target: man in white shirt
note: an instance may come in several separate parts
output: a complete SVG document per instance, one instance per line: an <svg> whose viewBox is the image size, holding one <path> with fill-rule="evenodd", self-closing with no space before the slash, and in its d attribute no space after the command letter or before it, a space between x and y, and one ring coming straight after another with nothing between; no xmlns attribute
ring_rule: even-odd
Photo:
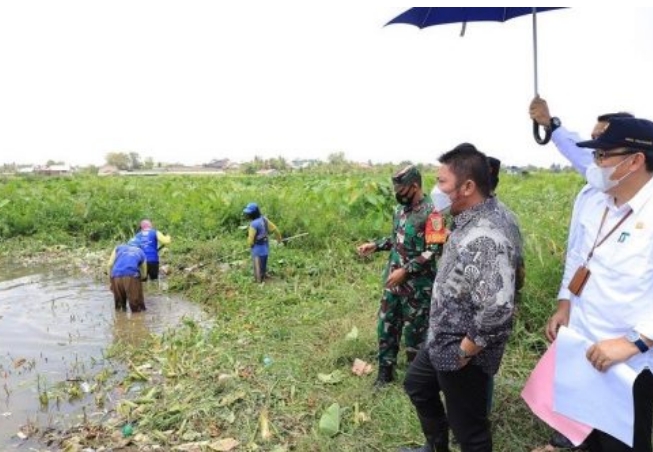
<svg viewBox="0 0 653 452"><path fill-rule="evenodd" d="M538 96L531 101L529 111L531 119L544 127L549 128L552 133L551 138L557 149L572 165L584 177L593 160L591 149L579 147L577 143L583 140L579 134L565 128L559 118L551 115L546 100ZM626 118L635 118L632 114L625 112L609 113L598 116L597 121L591 133L591 138L595 141L608 126L611 119ZM587 197L586 192L592 188L588 183L581 190L575 199L573 212L580 212L583 203ZM578 233L573 226L578 223L572 215L568 237L567 250L574 248ZM571 294L568 289L569 280L563 278L558 295L558 300L568 300ZM563 273L571 277L575 269ZM573 448L571 442L567 441L565 447ZM561 444L553 444L559 447L564 445L557 440Z"/></svg>
<svg viewBox="0 0 653 452"><path fill-rule="evenodd" d="M578 143L580 147L594 149L594 162L589 164L586 175L590 187L583 190L576 203L570 229L577 234L567 253L563 280L569 282L569 299L560 298L557 310L547 323L546 332L548 340L555 340L559 326L566 325L595 343L587 351L587 358L598 371L604 372L614 364L624 362L639 374L633 389L635 403L634 444L632 448L601 431L594 430L587 442L591 451L610 452L633 451L652 452L651 439L653 419L653 376L649 369L653 363L649 349L653 343L653 202L653 122L644 119L628 118L613 119L596 139Z"/></svg>
<svg viewBox="0 0 653 452"><path fill-rule="evenodd" d="M536 96L531 102L529 108L529 114L532 120L551 131L551 138L557 149L584 178L587 169L593 161L592 153L589 149L578 147L577 142L581 141L581 137L575 132L569 130L563 126L559 118L551 115L546 99ZM617 118L633 118L632 114L623 112L603 114L599 116L591 134L592 139L596 139L606 128L611 120ZM585 445L575 447L571 441L558 432L554 432L548 443L559 448L574 450L583 450ZM574 205L574 212L579 211L582 203L586 199L585 192L592 187L586 184L577 196ZM563 278L558 295L558 300L568 300L570 296L568 288L569 281ZM574 248L577 237L577 231L570 228L568 236L567 249ZM566 275L572 275L574 270L565 272ZM573 217L571 224L577 224Z"/></svg>

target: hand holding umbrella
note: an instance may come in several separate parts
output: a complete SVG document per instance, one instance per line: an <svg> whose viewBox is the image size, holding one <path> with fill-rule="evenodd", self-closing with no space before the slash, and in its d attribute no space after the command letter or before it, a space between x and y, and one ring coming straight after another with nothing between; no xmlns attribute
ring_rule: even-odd
<svg viewBox="0 0 653 452"><path fill-rule="evenodd" d="M461 36L464 36L467 22L478 21L496 21L503 22L516 17L531 14L533 23L533 46L534 68L534 87L535 97L539 96L538 88L537 45L537 24L536 19L537 13L564 8L558 7L432 7L415 7L409 9L390 21L387 25L401 23L415 25L421 29L435 25L455 23L462 23ZM551 137L551 131L545 127L545 136L541 137L538 123L534 119L533 124L533 133L535 141L542 145L548 143Z"/></svg>

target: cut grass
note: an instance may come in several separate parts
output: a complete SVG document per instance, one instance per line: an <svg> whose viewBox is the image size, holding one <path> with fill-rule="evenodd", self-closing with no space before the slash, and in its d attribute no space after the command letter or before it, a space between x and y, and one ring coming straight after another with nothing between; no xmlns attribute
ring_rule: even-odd
<svg viewBox="0 0 653 452"><path fill-rule="evenodd" d="M136 445L161 444L168 451L181 444L195 443L206 451L210 442L230 437L240 441L239 450L285 451L392 451L405 444L419 445L423 440L413 408L400 385L406 372L402 353L397 383L377 392L371 388L375 375L356 377L349 371L356 357L376 364L376 314L381 290L380 275L388 255L381 253L370 259L359 259L354 252L355 244L380 235L391 227L388 216L368 217L365 211L338 209L333 198L324 203L324 213L304 205L301 197L295 195L297 181L285 180L290 205L276 200L274 221L282 227L287 219L296 219L311 236L272 250L269 265L273 278L262 285L253 283L242 231L226 228L209 237L206 231L186 236L180 231L171 230L174 240L167 263L175 270L168 278L170 288L205 306L213 317L213 325L206 329L189 321L175 331L171 331L138 348L115 347L111 355L133 365L134 372L121 384L127 390L137 379L147 397L119 405L113 427L133 421L136 435L131 439ZM543 338L543 324L553 310L561 273L571 202L582 181L576 175L536 173L527 178L503 176L498 196L517 213L525 240L527 278L510 343L496 379L492 416L495 450L505 452L530 450L548 439L549 430L533 416L519 396L524 383L546 344ZM351 194L352 186L367 191L365 183L340 182L339 189L315 180L303 181L314 204L319 198L319 188L331 188L327 196L363 202ZM318 432L318 423L323 411L336 401L341 407L340 433L330 438ZM112 444L111 430L100 436L95 429L92 437L85 437L82 442L90 447ZM173 211L176 225L187 225L201 209ZM316 376L339 371L346 377L336 384L324 384ZM270 437L261 437L262 418L268 421ZM184 193L181 188L175 182L166 189L173 193ZM354 326L360 331L357 339L346 339ZM229 198L248 199L251 194L231 193ZM242 191L253 187L239 181ZM385 221L374 227L369 225L386 217ZM214 188L215 196L226 197Z"/></svg>

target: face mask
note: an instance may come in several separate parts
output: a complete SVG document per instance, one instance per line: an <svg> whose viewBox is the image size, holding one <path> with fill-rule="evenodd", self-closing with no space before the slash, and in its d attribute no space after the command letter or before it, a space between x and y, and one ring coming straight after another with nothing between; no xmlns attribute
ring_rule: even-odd
<svg viewBox="0 0 653 452"><path fill-rule="evenodd" d="M398 203L402 205L407 206L411 204L413 199L414 193L414 191L411 195L410 190L409 192L405 194L395 193L395 198Z"/></svg>
<svg viewBox="0 0 653 452"><path fill-rule="evenodd" d="M402 195L398 193L395 193L395 197L397 202L402 205L407 206L411 204L412 198L406 195Z"/></svg>
<svg viewBox="0 0 653 452"><path fill-rule="evenodd" d="M616 165L611 167L599 167L596 163L592 163L587 167L586 176L587 182L593 187L603 192L606 192L615 187L631 174L631 172L616 180L611 179L611 177L619 166L630 159L626 159Z"/></svg>
<svg viewBox="0 0 653 452"><path fill-rule="evenodd" d="M431 193L431 198L435 208L439 213L444 214L449 213L452 203L450 196L445 193L436 185L433 189Z"/></svg>

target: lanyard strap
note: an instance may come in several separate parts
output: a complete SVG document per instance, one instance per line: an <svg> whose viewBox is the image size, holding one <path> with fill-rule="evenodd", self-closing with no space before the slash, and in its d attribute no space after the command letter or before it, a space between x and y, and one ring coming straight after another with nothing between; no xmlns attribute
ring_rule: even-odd
<svg viewBox="0 0 653 452"><path fill-rule="evenodd" d="M634 212L631 208L620 220L600 241L598 240L602 229L608 214L609 209L610 208L606 207L602 217L598 232L593 245L591 249L585 262L586 265L593 255L595 249L605 242L609 236L619 228L629 216Z"/></svg>

